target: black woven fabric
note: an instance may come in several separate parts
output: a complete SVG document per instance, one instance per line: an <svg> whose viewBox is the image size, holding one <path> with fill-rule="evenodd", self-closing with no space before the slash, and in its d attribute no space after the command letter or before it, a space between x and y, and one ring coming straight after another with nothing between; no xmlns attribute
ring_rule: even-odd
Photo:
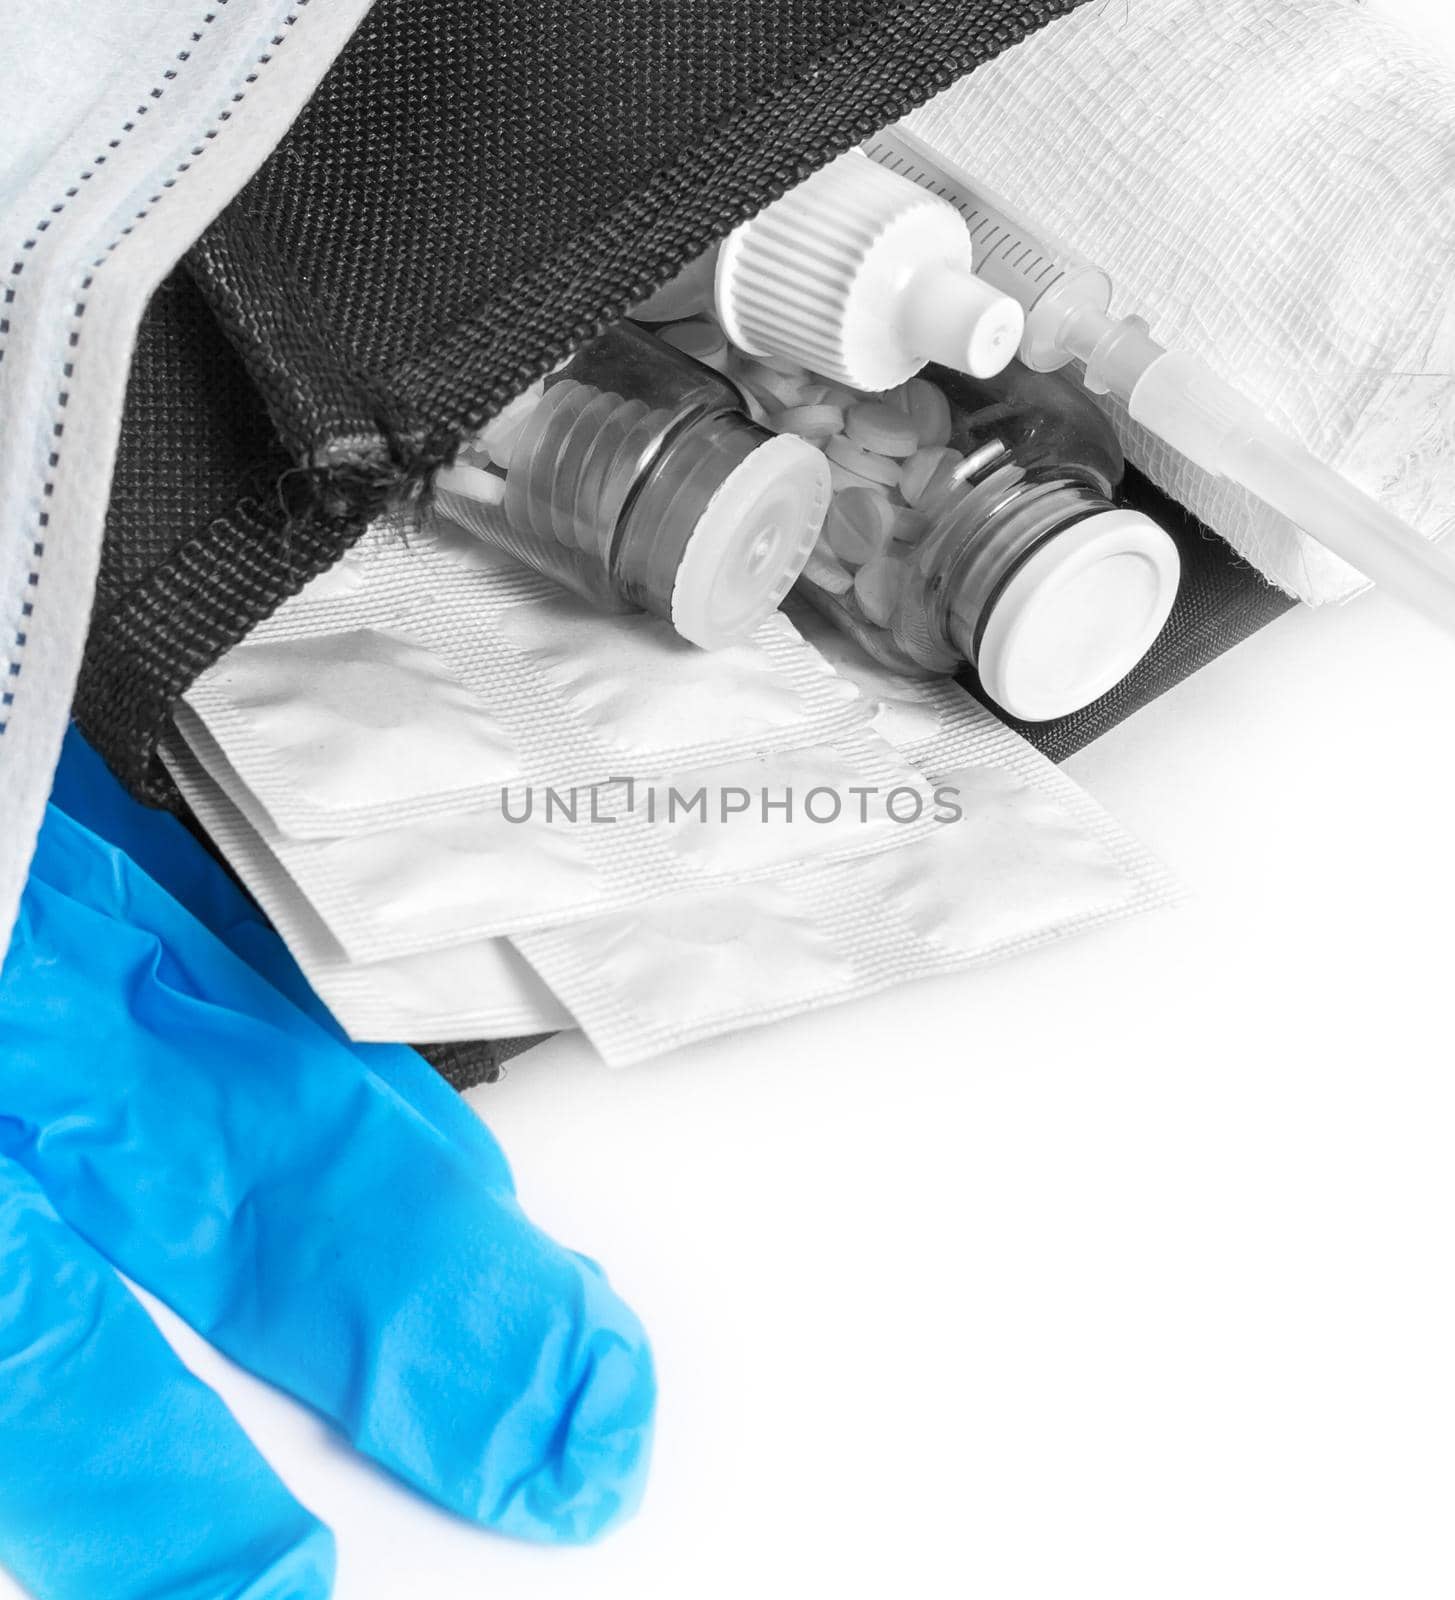
<svg viewBox="0 0 1455 1600"><path fill-rule="evenodd" d="M380 0L285 140L151 304L134 362L77 714L86 733L133 791L164 804L177 801L154 754L172 705L195 677L340 554L390 502L416 494L430 472L516 392L800 178L1081 0L579 0ZM1186 576L1179 608L1144 666L1103 701L1065 722L1022 731L1058 760L1275 615L1288 603L1186 516L1165 504L1157 511L1182 543ZM500 1045L426 1046L446 1076L461 1086L499 1075Z"/></svg>
<svg viewBox="0 0 1455 1600"><path fill-rule="evenodd" d="M295 469L241 360L186 272L177 272L153 298L141 327L127 390L94 608L74 709L84 731L119 776L145 798L172 804L176 796L152 752L176 699L194 678L293 591L335 559L358 529L354 504L340 496L331 515L316 502L315 480Z"/></svg>
<svg viewBox="0 0 1455 1600"><path fill-rule="evenodd" d="M405 496L513 394L792 183L1080 0L644 0L617 6L594 0L379 0L281 146L192 252L185 267L245 368L274 428L271 441L246 428L255 459L184 414L160 415L160 395L189 396L200 411L216 406L172 338L188 289L178 281L152 310L127 407L129 491L117 495L107 527L107 586L95 619L77 714L124 782L151 799L169 797L154 754L170 705L193 677L345 548L392 497Z"/></svg>
<svg viewBox="0 0 1455 1600"><path fill-rule="evenodd" d="M420 1044L415 1047L453 1087L462 1092L477 1085L496 1083L505 1075L510 1060L551 1036L543 1034L515 1039L438 1044Z"/></svg>

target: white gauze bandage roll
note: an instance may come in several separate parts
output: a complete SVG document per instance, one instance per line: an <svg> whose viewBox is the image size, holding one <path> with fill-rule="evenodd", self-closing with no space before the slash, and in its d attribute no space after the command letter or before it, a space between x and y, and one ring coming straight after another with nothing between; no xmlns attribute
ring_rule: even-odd
<svg viewBox="0 0 1455 1600"><path fill-rule="evenodd" d="M1455 526L1455 70L1431 48L1350 0L1140 0L1135 5L1089 3L967 78L908 120L917 136L1110 273L1117 290L1113 311L1145 315L1160 343L1197 354L1322 459L1432 539ZM1359 575L1246 492L1193 466L1112 408L1128 457L1289 593L1314 603L1343 599L1364 586Z"/></svg>

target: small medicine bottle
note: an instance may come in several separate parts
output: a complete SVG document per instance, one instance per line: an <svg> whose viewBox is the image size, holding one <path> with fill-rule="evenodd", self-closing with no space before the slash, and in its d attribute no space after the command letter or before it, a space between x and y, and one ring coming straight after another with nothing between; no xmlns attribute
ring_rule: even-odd
<svg viewBox="0 0 1455 1600"><path fill-rule="evenodd" d="M1012 358L1021 341L1026 319L1019 304L974 273L974 243L961 212L940 196L854 150L823 167L747 221L633 310L636 320L654 323L702 317L715 322L739 354L760 360L788 360L848 386L878 390L907 381L932 359L978 377L1000 372Z"/></svg>
<svg viewBox="0 0 1455 1600"><path fill-rule="evenodd" d="M800 437L776 434L750 419L739 391L721 375L628 321L612 326L509 405L434 480L435 503L447 517L607 610L642 609L667 619L685 639L710 650L741 638L778 607L813 548L831 498L830 466L817 447Z"/></svg>
<svg viewBox="0 0 1455 1600"><path fill-rule="evenodd" d="M1176 546L1153 520L1112 500L1124 472L1124 458L1108 420L1083 392L1057 375L1034 373L1016 362L996 376L977 380L936 366L886 394L872 396L821 385L808 403L767 414L767 423L817 440L831 463L836 493L798 591L881 662L907 674L930 677L974 666L986 694L1014 718L1048 721L1078 710L1108 691L1138 663L1160 632L1176 596L1181 568Z"/></svg>

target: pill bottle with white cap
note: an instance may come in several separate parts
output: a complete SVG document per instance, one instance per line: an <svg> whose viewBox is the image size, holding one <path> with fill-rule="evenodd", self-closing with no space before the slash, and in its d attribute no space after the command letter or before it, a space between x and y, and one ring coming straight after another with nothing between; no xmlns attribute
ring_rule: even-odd
<svg viewBox="0 0 1455 1600"><path fill-rule="evenodd" d="M816 439L830 460L836 494L799 591L883 663L914 675L950 674L972 665L987 696L1016 719L1044 722L1077 711L1114 687L1149 650L1171 611L1181 574L1176 545L1156 523L1112 498L1125 472L1123 455L1108 420L1081 390L1054 374L1037 374L1016 363L995 377L978 379L935 367L885 395L828 394L816 406L787 409L768 421Z"/></svg>
<svg viewBox="0 0 1455 1600"><path fill-rule="evenodd" d="M774 433L748 417L741 392L716 371L626 321L611 327L511 403L433 481L435 504L447 517L607 610L647 610L670 621L683 639L713 649L748 635L782 601L813 548L831 497L830 464L804 438Z"/></svg>

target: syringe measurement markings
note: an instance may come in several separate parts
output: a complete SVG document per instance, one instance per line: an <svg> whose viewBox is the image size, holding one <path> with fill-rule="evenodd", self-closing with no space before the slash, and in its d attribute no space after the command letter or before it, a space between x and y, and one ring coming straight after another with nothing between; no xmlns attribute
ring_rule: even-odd
<svg viewBox="0 0 1455 1600"><path fill-rule="evenodd" d="M1017 242L1017 236L1009 229L1004 230L994 217L979 210L973 203L957 198L952 190L943 183L930 180L929 170L915 165L901 156L892 154L880 162L890 170L909 177L950 202L964 216L973 242L979 246L982 255L994 256L998 252L1005 252L1004 264L1045 293L1066 276L1065 272L1053 258L1045 258L1039 272L1025 266L1026 260L1039 254L1034 243L1026 244L1018 257L1010 259L1008 253ZM887 149L885 145L867 146L867 153L879 160L878 152Z"/></svg>
<svg viewBox="0 0 1455 1600"><path fill-rule="evenodd" d="M881 163L898 175L906 176L920 186L925 187L938 196L958 206L950 192L943 182L933 181L927 169L916 167L898 156Z"/></svg>
<svg viewBox="0 0 1455 1600"><path fill-rule="evenodd" d="M972 238L977 237L977 231L991 230L984 240L986 250L991 253L1012 248L1017 241L1015 235L988 215L980 225L979 230L972 229Z"/></svg>

